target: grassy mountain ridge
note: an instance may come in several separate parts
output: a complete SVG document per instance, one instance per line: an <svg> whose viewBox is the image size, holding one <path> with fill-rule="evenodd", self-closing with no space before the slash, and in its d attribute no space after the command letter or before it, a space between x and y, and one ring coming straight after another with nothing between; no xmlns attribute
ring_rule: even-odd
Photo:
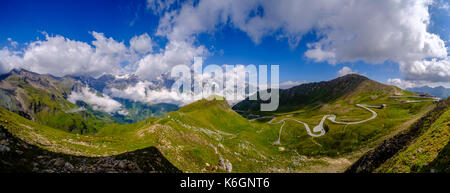
<svg viewBox="0 0 450 193"><path fill-rule="evenodd" d="M358 103L373 100L373 96L379 98L393 95L408 94L415 95L412 93L404 91L396 87L379 83L357 74L350 74L328 81L316 82L303 84L287 89L280 89L280 102L277 112L287 112L297 110L303 108L311 108L325 104L329 104L341 99L350 103ZM260 104L264 102L260 100L253 101L247 99L233 106L233 109L247 111L259 111Z"/></svg>
<svg viewBox="0 0 450 193"><path fill-rule="evenodd" d="M450 139L450 97L440 103L437 108L425 117L430 121L425 123L424 123L419 132L419 136L415 139L407 146L380 166L376 171L377 172L401 173L408 172L408 173L413 172L450 172L450 162L448 146ZM442 107L441 111L437 110ZM432 113L436 111L433 115Z"/></svg>

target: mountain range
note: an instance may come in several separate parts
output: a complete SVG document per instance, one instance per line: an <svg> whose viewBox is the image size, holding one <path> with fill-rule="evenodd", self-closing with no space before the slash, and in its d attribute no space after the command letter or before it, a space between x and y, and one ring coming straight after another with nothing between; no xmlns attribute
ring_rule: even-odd
<svg viewBox="0 0 450 193"><path fill-rule="evenodd" d="M406 90L412 91L421 94L427 94L431 95L444 99L450 96L450 88L446 88L442 86L432 87L426 86L421 87L407 88Z"/></svg>
<svg viewBox="0 0 450 193"><path fill-rule="evenodd" d="M171 111L179 109L177 105L164 103L154 104L148 104L124 98L117 97L111 98L103 94L104 90L110 88L123 89L138 83L138 78L134 75L124 78L120 78L110 75L104 75L98 78L82 76L73 76L57 77L50 75L42 75L22 69L15 69L10 72L0 77L0 106L34 121L50 126L72 132L82 133L86 132L90 132L109 123L131 123L143 120L151 116L160 117ZM109 109L112 107L116 109Z"/></svg>
<svg viewBox="0 0 450 193"><path fill-rule="evenodd" d="M179 108L175 105L163 104L150 105L146 103L125 98L111 97L104 93L111 88L122 90L140 82L136 76L117 77L107 75L97 78L71 76L59 77L39 74L24 70L14 70L0 77L0 131L1 171L14 171L41 172L179 172L392 172L448 172L449 113L449 99L441 101L431 100L393 86L382 84L360 75L352 74L327 81L304 84L280 91L280 106L276 112L261 112L258 108L263 101L244 100L231 107L223 97L211 96ZM169 80L160 79L160 83L152 83L154 89L166 87L165 83L170 84ZM161 116L153 116L158 111ZM373 155L386 155L381 158ZM401 163L401 168L396 167Z"/></svg>

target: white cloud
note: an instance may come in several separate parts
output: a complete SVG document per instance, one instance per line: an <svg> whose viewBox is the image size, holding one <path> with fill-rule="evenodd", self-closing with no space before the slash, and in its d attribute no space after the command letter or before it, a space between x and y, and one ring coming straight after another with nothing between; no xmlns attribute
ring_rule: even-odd
<svg viewBox="0 0 450 193"><path fill-rule="evenodd" d="M170 40L184 40L193 38L198 33L213 33L217 27L229 24L245 32L255 43L259 43L263 37L271 35L287 39L291 46L296 46L305 33L313 31L317 33L319 40L310 44L305 56L318 62L326 61L332 64L346 62L363 61L367 63L382 63L389 60L402 64L401 70L406 73L412 69L417 67L417 63L425 63L423 59L434 58L441 60L448 55L444 41L437 35L426 31L431 19L427 8L434 2L429 0L386 0L382 1L364 0L344 0L340 1L318 0L314 1L304 0L262 1L242 1L202 0L197 3L188 2L183 4L181 10L168 11L160 21L157 34L165 36ZM449 73L448 68L441 68L445 74ZM424 78L429 78L424 76L418 76Z"/></svg>
<svg viewBox="0 0 450 193"><path fill-rule="evenodd" d="M247 16L256 4L256 1L233 1L212 0L208 1L199 1L195 7L193 2L185 2L180 10L174 10L165 13L164 17L160 18L160 23L158 27L157 35L165 36L172 40L184 40L189 39L192 35L205 32L212 32L221 23L226 23L229 17L232 17L234 24L240 25L245 20Z"/></svg>
<svg viewBox="0 0 450 193"><path fill-rule="evenodd" d="M174 3L178 2L178 0L147 0L146 3L147 9L149 9L153 11L153 12L157 14L161 14L164 11L170 8Z"/></svg>
<svg viewBox="0 0 450 193"><path fill-rule="evenodd" d="M357 74L357 71L353 71L350 67L344 66L344 67L340 69L337 73L337 74L339 77L344 76L348 74Z"/></svg>
<svg viewBox="0 0 450 193"><path fill-rule="evenodd" d="M309 43L305 56L313 61L335 64L344 62L363 61L367 63L381 63L385 61L397 62L406 80L449 82L450 73L447 49L444 42L440 37L427 31L427 27L431 23L428 8L434 2L430 0L386 0L382 1L364 0L343 0L339 1L319 0L314 1L306 0L260 1L255 0L239 1L212 0L189 1L182 3L177 0L147 0L147 8L157 14L161 15L156 35L166 37L168 41L162 49L154 50L152 38L147 33L131 38L129 48L123 42L119 42L98 32L91 33L95 39L91 44L66 38L58 35L54 36L46 35L46 39L30 42L22 51L18 52L5 48L0 51L0 74L16 67L21 67L40 73L49 73L59 76L70 74L84 74L96 76L106 73L119 74L123 72L135 72L144 79L151 80L178 64L191 64L194 57L208 55L208 50L203 46L195 46L197 35L203 33L213 33L219 28L228 25L244 32L256 43L260 43L266 35L288 40L290 46L296 46L304 35L312 31L316 32L318 40ZM441 1L440 7L446 8L449 4ZM13 47L13 40L9 39Z"/></svg>
<svg viewBox="0 0 450 193"><path fill-rule="evenodd" d="M434 58L430 60L424 60L416 61L409 63L400 63L400 68L405 75L405 79L410 80L416 80L436 82L450 82L450 57L442 59L438 59Z"/></svg>
<svg viewBox="0 0 450 193"><path fill-rule="evenodd" d="M18 42L12 40L12 38L7 38L8 42L10 42L10 45L15 48L16 47L18 46Z"/></svg>
<svg viewBox="0 0 450 193"><path fill-rule="evenodd" d="M106 73L118 73L121 69L121 62L126 61L128 56L126 48L122 42L118 42L111 38L106 38L103 33L91 32L95 39L92 43L94 46L84 42L72 40L59 35L53 36L45 35L45 40L39 40L28 43L23 50L14 52L10 51L6 48L2 48L2 55L7 56L0 58L1 69L11 70L13 68L24 68L39 73L47 73L58 76L70 74L83 74L97 76Z"/></svg>
<svg viewBox="0 0 450 193"><path fill-rule="evenodd" d="M282 89L286 89L299 85L305 83L301 81L287 81L285 82L281 82L279 85L280 88Z"/></svg>
<svg viewBox="0 0 450 193"><path fill-rule="evenodd" d="M95 47L95 51L99 54L112 55L122 56L126 54L127 49L123 42L118 42L112 38L110 37L108 38L102 33L97 32L93 31L94 32L91 32L95 39L92 43Z"/></svg>
<svg viewBox="0 0 450 193"><path fill-rule="evenodd" d="M121 115L126 116L130 113L124 109L120 110L116 112Z"/></svg>
<svg viewBox="0 0 450 193"><path fill-rule="evenodd" d="M429 1L405 1L356 1L352 4L348 4L331 17L322 18L319 28L324 37L319 42L317 47L323 50L334 52L336 61L343 62L362 60L369 63L380 63L390 59L399 62L414 61L429 57L445 57L447 53L444 43L437 35L427 32L427 26L429 22L429 16L428 9Z"/></svg>
<svg viewBox="0 0 450 193"><path fill-rule="evenodd" d="M419 87L426 86L432 87L443 86L449 88L450 88L450 82L433 82L429 81L405 80L398 78L391 78L387 80L388 85L389 84L394 85L404 89L409 88Z"/></svg>
<svg viewBox="0 0 450 193"><path fill-rule="evenodd" d="M113 97L118 97L150 104L167 103L175 104L181 106L191 103L202 98L206 98L212 95L224 96L230 105L232 105L244 99L250 95L254 95L257 87L256 82L254 84L248 83L244 85L234 85L242 76L237 72L245 72L245 66L241 65L231 67L227 72L225 66L218 66L218 70L223 70L223 83L224 90L212 90L206 89L207 85L213 82L218 83L215 85L220 85L214 77L212 73L203 72L202 74L192 73L191 77L199 82L203 87L202 92L196 93L194 91L194 81L191 85L191 91L188 93L179 93L172 90L171 85L165 85L169 87L160 87L149 81L140 81L134 85L130 85L124 89L112 88L105 89L104 92ZM289 81L281 84L286 87L289 87L300 84L302 82L294 81ZM241 88L248 89L248 92L252 91L252 93L237 93L237 88ZM235 98L227 98L225 97L233 93L236 94ZM249 75L256 80L255 75ZM227 85L232 85L231 87Z"/></svg>
<svg viewBox="0 0 450 193"><path fill-rule="evenodd" d="M76 91L72 91L67 100L73 103L76 103L76 101L83 101L92 106L94 110L102 111L110 113L119 112L122 114L126 114L126 110L122 109L122 105L118 102L112 99L108 96L104 94L97 93L89 88L87 87L82 87L78 92Z"/></svg>
<svg viewBox="0 0 450 193"><path fill-rule="evenodd" d="M321 62L326 61L329 63L334 65L336 62L336 57L335 53L330 51L323 51L319 44L315 44L314 46L310 44L308 44L308 46L310 49L305 52L305 56L312 59L316 62Z"/></svg>
<svg viewBox="0 0 450 193"><path fill-rule="evenodd" d="M110 37L105 37L104 33L90 32L95 39L91 44L66 38L60 35L52 36L45 34L45 40L39 40L28 43L25 48L20 51L13 51L6 47L0 50L0 73L4 73L9 71L14 68L24 68L38 73L45 74L49 73L56 76L73 75L90 75L95 77L105 74L120 74L125 72L134 73L147 80L152 80L161 74L169 71L171 67L180 64L190 65L194 57L199 56L204 56L209 52L202 46L195 46L189 41L169 41L164 48L153 54L153 42L149 35L145 33L139 36L134 36L130 41L130 47L125 46L124 42L119 42Z"/></svg>
<svg viewBox="0 0 450 193"><path fill-rule="evenodd" d="M440 2L437 2L437 8L440 9L447 11L450 11L450 7L449 3L442 0L438 1ZM449 13L450 15L450 12Z"/></svg>
<svg viewBox="0 0 450 193"><path fill-rule="evenodd" d="M134 36L130 41L130 48L141 54L144 54L148 52L151 52L153 48L153 43L150 37L147 33L145 33L139 36Z"/></svg>
<svg viewBox="0 0 450 193"><path fill-rule="evenodd" d="M202 56L207 54L207 50L203 46L195 47L191 43L184 41L169 41L164 50L159 51L161 53L149 54L144 57L137 62L137 67L136 74L141 78L147 80L152 80L163 73L169 71L171 67L178 65L191 65L195 56Z"/></svg>
<svg viewBox="0 0 450 193"><path fill-rule="evenodd" d="M195 101L192 97L188 96L188 94L180 95L176 92L172 92L172 91L166 88L162 88L157 90L149 89L153 84L147 81L141 81L134 85L131 85L124 89L110 88L104 91L111 96L118 97L150 104L166 103L175 104L181 106L188 104Z"/></svg>
<svg viewBox="0 0 450 193"><path fill-rule="evenodd" d="M19 53L12 51L5 47L6 48L1 49L0 52L0 74L6 73L13 69L14 67L18 67L22 66L22 58L19 56L18 55Z"/></svg>
<svg viewBox="0 0 450 193"><path fill-rule="evenodd" d="M410 81L406 81L399 78L391 78L393 79L388 79L387 82L389 84L394 85L403 89L408 88L410 88L418 86L418 84L414 82Z"/></svg>

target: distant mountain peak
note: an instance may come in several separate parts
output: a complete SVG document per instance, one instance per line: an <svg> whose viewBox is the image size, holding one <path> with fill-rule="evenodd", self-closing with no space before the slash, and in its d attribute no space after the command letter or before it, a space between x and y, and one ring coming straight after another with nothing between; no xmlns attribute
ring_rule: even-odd
<svg viewBox="0 0 450 193"><path fill-rule="evenodd" d="M18 75L26 73L37 75L39 74L28 70L27 70L23 68L15 68L13 69L8 73L11 75L16 74L20 74Z"/></svg>
<svg viewBox="0 0 450 193"><path fill-rule="evenodd" d="M419 87L407 88L406 90L414 92L421 94L427 94L435 96L444 99L450 96L450 88L448 88L441 86L433 87L425 86L421 86L423 87Z"/></svg>
<svg viewBox="0 0 450 193"><path fill-rule="evenodd" d="M354 73L350 74L348 74L337 78L330 81L337 80L341 80L339 79L345 80L349 79L360 80L370 80L370 79L362 75Z"/></svg>

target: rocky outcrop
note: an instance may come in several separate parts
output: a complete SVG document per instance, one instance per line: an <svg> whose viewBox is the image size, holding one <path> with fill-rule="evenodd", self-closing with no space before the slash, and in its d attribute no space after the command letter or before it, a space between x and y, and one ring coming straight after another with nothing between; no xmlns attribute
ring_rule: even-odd
<svg viewBox="0 0 450 193"><path fill-rule="evenodd" d="M221 169L230 173L231 171L232 173L232 166L231 162L228 161L230 160L224 160L221 156L218 163L218 164Z"/></svg>
<svg viewBox="0 0 450 193"><path fill-rule="evenodd" d="M151 147L121 154L113 156L101 157L92 157L76 156L48 151L26 142L14 136L10 133L4 127L0 126L0 173L32 172L41 173L177 173L181 172L166 159L157 148Z"/></svg>

